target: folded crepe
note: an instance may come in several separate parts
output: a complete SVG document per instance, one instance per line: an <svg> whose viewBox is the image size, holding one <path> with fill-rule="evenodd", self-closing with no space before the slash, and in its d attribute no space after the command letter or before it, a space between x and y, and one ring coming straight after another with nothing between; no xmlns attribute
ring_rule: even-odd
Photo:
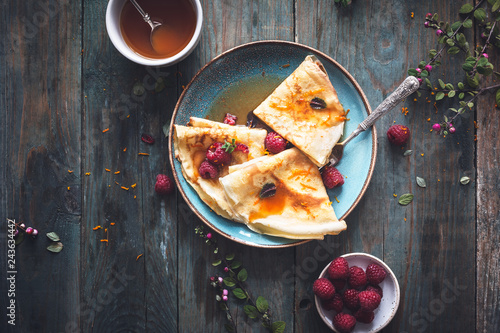
<svg viewBox="0 0 500 333"><path fill-rule="evenodd" d="M316 165L321 167L327 163L332 149L342 136L346 113L339 101L336 91L331 83L324 67L316 57L311 55L306 57L299 67L276 88L273 93L264 100L253 112L259 118L308 156Z"/></svg>
<svg viewBox="0 0 500 333"><path fill-rule="evenodd" d="M232 157L230 165L225 165L219 166L219 177L227 176L229 166L233 164L237 164L246 162L252 158L264 155L265 151L264 142L267 132L262 129L252 129L240 126L232 126L225 124L197 118L191 118L190 124L201 124L205 127L198 127L174 125L174 142L175 156L180 162L183 175L186 180L193 188L204 202L214 211L218 214L229 219L238 220L233 215L228 203L225 198L220 182L216 179L204 179L200 176L198 171L201 163L205 160L207 150L213 143L218 142L224 143L226 141L231 142L233 138L237 143L245 144L249 149L248 153L236 150L231 153Z"/></svg>
<svg viewBox="0 0 500 333"><path fill-rule="evenodd" d="M257 158L242 164L230 167L228 175L219 179L230 207L233 211L233 215L240 221L244 222L253 231L265 234L293 239L323 239L326 234L336 235L347 228L345 222L337 219L328 196L318 169L307 157L296 148L292 148L275 155L270 155Z"/></svg>

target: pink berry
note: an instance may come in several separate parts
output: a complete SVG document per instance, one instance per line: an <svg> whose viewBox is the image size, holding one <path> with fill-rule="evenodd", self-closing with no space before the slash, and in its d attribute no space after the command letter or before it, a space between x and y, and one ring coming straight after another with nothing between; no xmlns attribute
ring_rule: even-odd
<svg viewBox="0 0 500 333"><path fill-rule="evenodd" d="M420 73L423 71L419 68L414 69L418 72L416 73Z"/></svg>
<svg viewBox="0 0 500 333"><path fill-rule="evenodd" d="M25 229L25 225L26 224L22 223L18 226L22 229Z"/></svg>
<svg viewBox="0 0 500 333"><path fill-rule="evenodd" d="M227 296L223 296L222 299L223 301L227 301L228 299L228 297Z"/></svg>
<svg viewBox="0 0 500 333"><path fill-rule="evenodd" d="M421 78L417 78L418 81L421 85L423 83L423 79Z"/></svg>
<svg viewBox="0 0 500 333"><path fill-rule="evenodd" d="M433 130L439 131L441 129L441 125L437 123L436 123L432 126Z"/></svg>
<svg viewBox="0 0 500 333"><path fill-rule="evenodd" d="M14 237L18 236L19 232L18 228L17 230L16 228L14 232Z"/></svg>
<svg viewBox="0 0 500 333"><path fill-rule="evenodd" d="M211 233L207 233L206 237L209 239L213 238L212 237L212 234Z"/></svg>
<svg viewBox="0 0 500 333"><path fill-rule="evenodd" d="M218 282L221 283L223 282L223 278L222 277L218 277Z"/></svg>
<svg viewBox="0 0 500 333"><path fill-rule="evenodd" d="M225 272L228 272L229 270L228 266L227 268L226 266L224 269Z"/></svg>
<svg viewBox="0 0 500 333"><path fill-rule="evenodd" d="M36 236L38 234L38 230L37 229L33 229L32 232L32 236Z"/></svg>
<svg viewBox="0 0 500 333"><path fill-rule="evenodd" d="M449 132L451 133L455 133L456 130L455 127L450 127Z"/></svg>
<svg viewBox="0 0 500 333"><path fill-rule="evenodd" d="M426 14L426 18L428 19L432 18L432 14L430 12Z"/></svg>
<svg viewBox="0 0 500 333"><path fill-rule="evenodd" d="M441 36L443 33L444 32L440 29L438 29L437 28L436 33L437 36Z"/></svg>
<svg viewBox="0 0 500 333"><path fill-rule="evenodd" d="M215 277L213 275L211 278L210 276L210 281L213 281L211 282L215 281Z"/></svg>
<svg viewBox="0 0 500 333"><path fill-rule="evenodd" d="M225 288L222 292L223 296L227 296L228 294L228 290L226 289Z"/></svg>
<svg viewBox="0 0 500 333"><path fill-rule="evenodd" d="M427 65L426 65L424 69L429 72L433 71L432 70L432 66L429 64Z"/></svg>
<svg viewBox="0 0 500 333"><path fill-rule="evenodd" d="M33 232L33 228L29 227L25 229L26 233L26 234L31 235Z"/></svg>
<svg viewBox="0 0 500 333"><path fill-rule="evenodd" d="M487 53L483 53L482 56L485 58L489 58L488 54Z"/></svg>
<svg viewBox="0 0 500 333"><path fill-rule="evenodd" d="M430 25L428 21L426 21L425 23L424 21L424 26L425 28L429 28Z"/></svg>

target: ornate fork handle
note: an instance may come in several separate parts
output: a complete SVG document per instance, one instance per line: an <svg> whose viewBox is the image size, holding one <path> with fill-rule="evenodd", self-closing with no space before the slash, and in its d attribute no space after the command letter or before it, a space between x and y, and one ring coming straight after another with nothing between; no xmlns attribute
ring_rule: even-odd
<svg viewBox="0 0 500 333"><path fill-rule="evenodd" d="M399 103L405 98L417 90L420 84L415 76L409 76L397 87L395 91L384 100L368 117L360 123L356 130L352 132L350 136L342 142L343 146L345 144L370 127L381 117L387 113L395 107Z"/></svg>

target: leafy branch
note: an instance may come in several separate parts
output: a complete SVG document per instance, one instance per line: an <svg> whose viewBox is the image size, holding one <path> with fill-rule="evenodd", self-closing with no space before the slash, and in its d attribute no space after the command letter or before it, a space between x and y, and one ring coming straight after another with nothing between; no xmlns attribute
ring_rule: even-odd
<svg viewBox="0 0 500 333"><path fill-rule="evenodd" d="M211 264L215 267L224 267L223 270L227 275L223 277L217 275L210 277L210 284L217 290L216 301L219 302L220 308L225 311L228 321L225 325L227 332L236 332L237 328L230 311L228 303L229 290L236 299L244 301L246 303L243 307L244 312L250 319L259 319L263 327L267 328L271 333L282 333L285 329L285 322L281 321L272 321L272 317L270 311L268 302L264 297L260 296L254 301L244 282L248 279L248 273L240 261L236 259L234 254L229 254L225 255L220 252L217 245L217 241L210 232L206 233L203 226L199 226L195 228L195 233L205 240L205 243L212 248L216 258Z"/></svg>
<svg viewBox="0 0 500 333"><path fill-rule="evenodd" d="M481 0L475 5L467 3L460 8L459 13L464 18L454 23L439 21L439 15L428 13L425 18L424 26L434 30L438 38L438 42L441 46L439 50L433 49L429 50L429 60L420 62L416 68L409 68L408 74L417 77L421 85L416 95L421 96L421 92L430 92L434 97L435 101L440 101L446 97L458 103L458 107L451 107L447 110L455 113L450 119L444 115L444 121L433 125L433 129L440 134L446 135L455 132L455 128L452 122L460 115L469 110L473 110L477 97L495 89L496 104L500 106L500 85L485 86L484 78L493 74L500 77L500 73L494 70L494 65L489 62L489 56L487 52L493 47L500 48L500 30L497 23L500 19L500 0L487 0L490 10L491 22L487 20L489 15L484 7L485 0ZM442 64L439 59L443 56L445 50L450 55L464 54L465 58L461 67L465 73L465 80L454 84L439 79L434 84L429 79L431 71ZM481 38L484 44L471 49L463 30L473 28L474 23L482 31Z"/></svg>

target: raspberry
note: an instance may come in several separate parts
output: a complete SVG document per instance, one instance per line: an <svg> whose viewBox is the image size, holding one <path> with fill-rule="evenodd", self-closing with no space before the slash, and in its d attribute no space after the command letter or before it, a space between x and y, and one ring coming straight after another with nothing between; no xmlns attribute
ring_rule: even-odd
<svg viewBox="0 0 500 333"><path fill-rule="evenodd" d="M326 166L322 173L322 177L324 184L327 188L331 189L338 186L342 186L344 183L344 178L340 172L334 167L330 166Z"/></svg>
<svg viewBox="0 0 500 333"><path fill-rule="evenodd" d="M277 133L275 132L272 132L268 133L265 139L265 146L268 151L274 154L276 154L284 150L285 150L286 146L287 143L285 139Z"/></svg>
<svg viewBox="0 0 500 333"><path fill-rule="evenodd" d="M394 125L389 128L387 132L387 136L390 142L394 145L400 146L406 144L409 139L410 135L410 131L409 130L406 126L402 125Z"/></svg>
<svg viewBox="0 0 500 333"><path fill-rule="evenodd" d="M226 113L226 114L223 121L225 123L223 124L234 125L232 126L236 125L237 118L238 117L229 113Z"/></svg>
<svg viewBox="0 0 500 333"><path fill-rule="evenodd" d="M247 145L243 144L237 144L235 150L241 151L247 154L249 153L249 149Z"/></svg>
<svg viewBox="0 0 500 333"><path fill-rule="evenodd" d="M231 160L231 155L222 148L223 144L219 142L215 142L207 149L206 156L207 160L214 165L229 164Z"/></svg>
<svg viewBox="0 0 500 333"><path fill-rule="evenodd" d="M381 299L380 295L377 292L373 291L363 291L358 294L358 295L361 308L367 311L372 311L374 310L380 305Z"/></svg>
<svg viewBox="0 0 500 333"><path fill-rule="evenodd" d="M335 288L337 292L343 290L346 285L346 280L342 279L332 279L331 281Z"/></svg>
<svg viewBox="0 0 500 333"><path fill-rule="evenodd" d="M166 175L162 174L158 174L156 177L156 181L155 188L156 193L160 195L166 195L172 193L174 189L174 186L172 180Z"/></svg>
<svg viewBox="0 0 500 333"><path fill-rule="evenodd" d="M217 167L209 162L210 161L204 160L201 164L199 168L199 172L200 176L204 179L212 179L217 177L218 175L218 171Z"/></svg>
<svg viewBox="0 0 500 333"><path fill-rule="evenodd" d="M367 278L365 273L362 268L355 266L354 266L350 268L350 275L348 281L349 285L353 288L360 289L358 288L364 287L367 283Z"/></svg>
<svg viewBox="0 0 500 333"><path fill-rule="evenodd" d="M354 289L348 289L343 293L342 297L345 307L353 311L357 310L359 307L359 302L358 291Z"/></svg>
<svg viewBox="0 0 500 333"><path fill-rule="evenodd" d="M343 306L343 301L341 295L337 293L335 293L331 299L322 301L322 306L327 310L333 310L337 312L338 313L342 312Z"/></svg>
<svg viewBox="0 0 500 333"><path fill-rule="evenodd" d="M383 297L383 291L381 287L377 285L368 285L365 290L366 291L373 291L377 292L380 296L382 299Z"/></svg>
<svg viewBox="0 0 500 333"><path fill-rule="evenodd" d="M386 277L386 273L384 269L380 266L376 264L370 264L366 269L366 274L368 282L372 284L377 285L381 283L385 278Z"/></svg>
<svg viewBox="0 0 500 333"><path fill-rule="evenodd" d="M155 140L151 135L145 134L143 133L141 136L141 140L146 143L149 144L154 144Z"/></svg>
<svg viewBox="0 0 500 333"><path fill-rule="evenodd" d="M346 259L342 257L338 257L331 262L328 268L328 274L331 279L341 279L346 280L349 276L349 267L348 263Z"/></svg>
<svg viewBox="0 0 500 333"><path fill-rule="evenodd" d="M338 313L333 319L333 323L335 328L342 333L347 333L352 332L356 324L356 320L352 315L345 313Z"/></svg>
<svg viewBox="0 0 500 333"><path fill-rule="evenodd" d="M324 278L319 278L314 282L313 287L313 291L315 295L324 300L331 299L335 293L335 289L333 285L328 279Z"/></svg>
<svg viewBox="0 0 500 333"><path fill-rule="evenodd" d="M372 322L374 318L374 312L372 311L368 311L361 309L360 309L354 313L354 318L355 316L356 320L362 323L368 324Z"/></svg>

